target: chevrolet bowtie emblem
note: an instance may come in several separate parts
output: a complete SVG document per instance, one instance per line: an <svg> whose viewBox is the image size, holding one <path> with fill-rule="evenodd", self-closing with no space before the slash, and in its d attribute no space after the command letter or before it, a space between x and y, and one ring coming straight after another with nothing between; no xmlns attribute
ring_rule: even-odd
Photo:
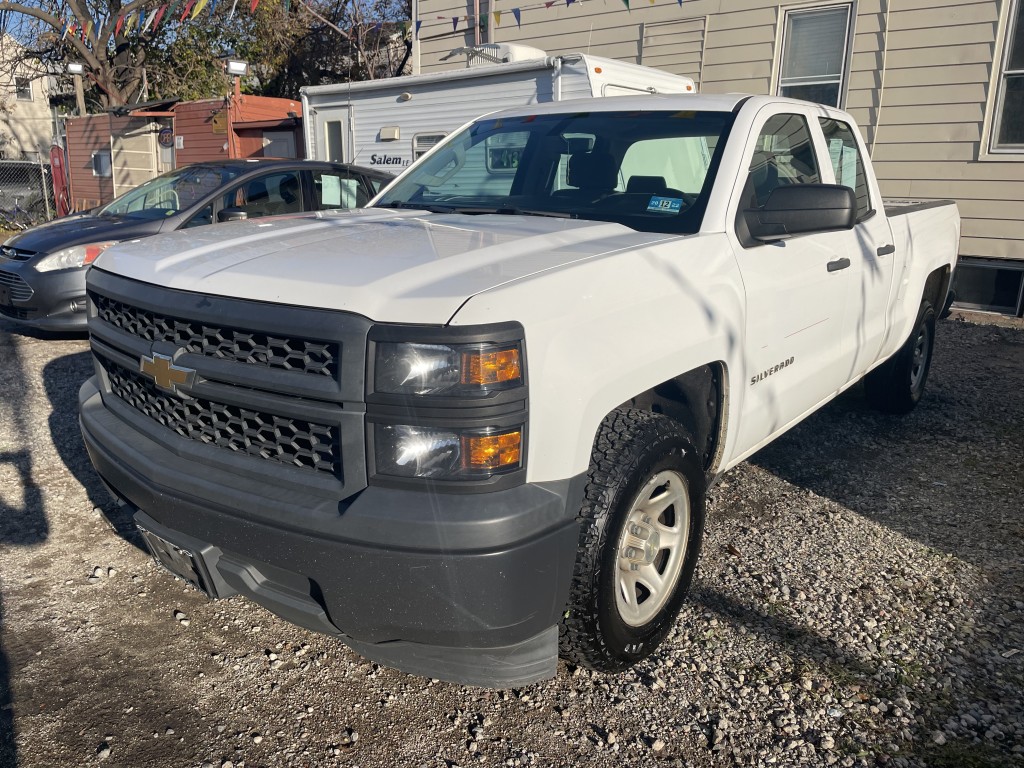
<svg viewBox="0 0 1024 768"><path fill-rule="evenodd" d="M171 357L155 353L150 357L143 355L140 360L140 372L145 375L151 377L158 388L177 394L179 386L189 388L193 385L196 373L194 369L175 366Z"/></svg>

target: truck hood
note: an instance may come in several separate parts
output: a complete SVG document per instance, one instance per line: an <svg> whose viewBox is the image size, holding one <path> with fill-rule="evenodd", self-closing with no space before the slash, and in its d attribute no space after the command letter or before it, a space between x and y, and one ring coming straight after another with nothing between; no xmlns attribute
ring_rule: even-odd
<svg viewBox="0 0 1024 768"><path fill-rule="evenodd" d="M619 224L532 216L441 214L411 211L355 210L219 224L123 243L106 251L93 267L145 282L186 291L357 313L376 321L445 324L472 295L533 274L622 249L630 249L676 237L633 231Z"/></svg>

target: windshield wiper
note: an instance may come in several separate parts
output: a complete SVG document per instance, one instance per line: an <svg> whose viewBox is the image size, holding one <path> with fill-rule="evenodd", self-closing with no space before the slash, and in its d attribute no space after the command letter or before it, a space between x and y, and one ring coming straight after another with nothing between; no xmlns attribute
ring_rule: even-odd
<svg viewBox="0 0 1024 768"><path fill-rule="evenodd" d="M465 211L452 206L424 203L413 203L401 201L395 201L383 205L382 207L399 209L422 210L434 213L463 213Z"/></svg>
<svg viewBox="0 0 1024 768"><path fill-rule="evenodd" d="M401 201L394 201L381 207L423 210L435 213L443 213L473 215L495 214L504 215L521 215L560 218L578 218L577 214L561 211L552 211L520 208L508 206L504 207L487 207L457 206L421 203L413 203Z"/></svg>
<svg viewBox="0 0 1024 768"><path fill-rule="evenodd" d="M569 219L578 218L578 214L571 213L566 211L557 211L517 208L514 207L496 208L495 213L506 215L521 215L560 218L565 218Z"/></svg>

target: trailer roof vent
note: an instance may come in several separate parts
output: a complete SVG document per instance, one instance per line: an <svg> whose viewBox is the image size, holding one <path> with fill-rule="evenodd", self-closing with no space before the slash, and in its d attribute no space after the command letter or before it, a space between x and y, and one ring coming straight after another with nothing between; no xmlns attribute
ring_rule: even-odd
<svg viewBox="0 0 1024 768"><path fill-rule="evenodd" d="M543 50L530 46L520 44L500 43L491 43L470 47L463 47L452 50L440 60L444 61L464 54L467 58L467 66L472 68L499 64L542 59L547 58L547 53Z"/></svg>

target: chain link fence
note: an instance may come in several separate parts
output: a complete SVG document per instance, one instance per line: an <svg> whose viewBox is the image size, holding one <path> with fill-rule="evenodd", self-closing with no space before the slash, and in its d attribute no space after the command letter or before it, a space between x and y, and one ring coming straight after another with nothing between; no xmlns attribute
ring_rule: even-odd
<svg viewBox="0 0 1024 768"><path fill-rule="evenodd" d="M50 166L42 161L20 160L0 160L0 230L9 231L19 231L49 220L55 217L56 212Z"/></svg>

